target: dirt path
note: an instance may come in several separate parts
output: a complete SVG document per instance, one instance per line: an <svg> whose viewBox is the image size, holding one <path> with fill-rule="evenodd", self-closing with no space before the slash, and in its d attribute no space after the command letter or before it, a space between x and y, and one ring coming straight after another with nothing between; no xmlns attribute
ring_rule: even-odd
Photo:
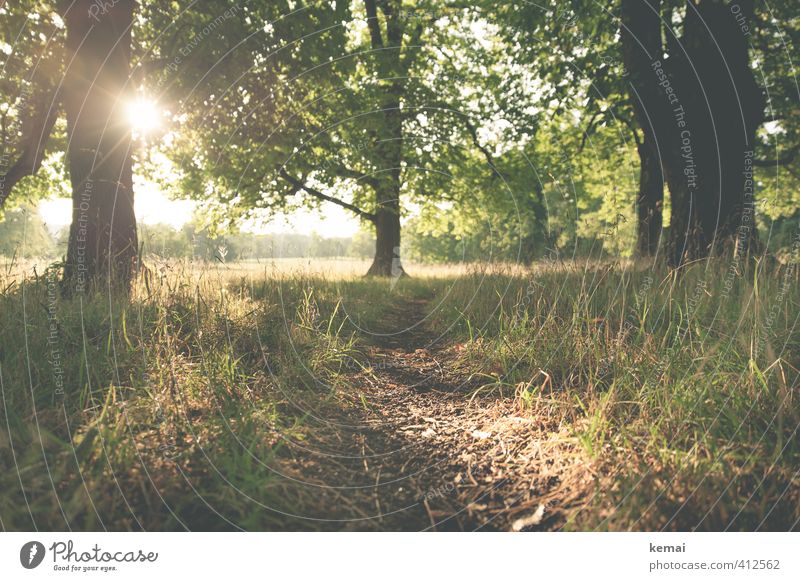
<svg viewBox="0 0 800 581"><path fill-rule="evenodd" d="M366 354L365 370L357 367L346 374L340 394L317 409L308 423L308 440L289 442L290 458L286 469L295 481L285 484L295 492L302 481L305 525L330 530L553 530L564 525L566 513L581 503L591 479L589 468L574 451L575 443L543 414L519 409L512 398L480 397L469 400L476 385L453 369L453 350L434 343L434 337L422 325L407 329L407 322L423 320L425 302L406 302L396 306L388 325L403 332L372 336Z"/></svg>

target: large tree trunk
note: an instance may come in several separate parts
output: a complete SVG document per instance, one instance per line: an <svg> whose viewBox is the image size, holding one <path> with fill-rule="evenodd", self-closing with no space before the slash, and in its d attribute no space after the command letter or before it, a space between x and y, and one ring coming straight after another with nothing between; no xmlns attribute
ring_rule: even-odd
<svg viewBox="0 0 800 581"><path fill-rule="evenodd" d="M126 291L137 266L137 237L134 207L130 128L125 117L126 100L130 73L131 29L135 4L133 0L98 3L92 0L77 0L69 4L64 16L67 28L66 55L67 67L63 95L68 125L69 144L67 152L72 187L73 211L65 270L65 283L69 292L83 292L103 281Z"/></svg>
<svg viewBox="0 0 800 581"><path fill-rule="evenodd" d="M378 174L378 187L376 193L375 227L376 237L375 255L367 276L378 276L397 277L405 275L400 256L401 231L400 216L400 203L402 152L402 121L399 95L402 87L393 85L388 91L386 98L383 102L382 113L384 117L384 125L381 138L376 147L385 166Z"/></svg>
<svg viewBox="0 0 800 581"><path fill-rule="evenodd" d="M377 71L385 88L379 104L381 120L375 149L383 166L377 174L375 225L376 235L375 257L367 275L372 276L400 277L405 275L400 256L400 208L401 174L403 159L403 114L401 110L401 99L405 89L405 71L401 52L404 30L404 19L401 14L401 3L397 0L384 0L380 2L365 0L373 47L376 51ZM386 24L386 48L383 47L383 38L378 24L377 7L384 13Z"/></svg>
<svg viewBox="0 0 800 581"><path fill-rule="evenodd" d="M757 239L753 211L752 164L756 130L763 120L764 98L749 65L748 38L739 25L733 6L720 1L705 0L696 4L690 3L684 25L683 44L687 52L675 57L680 71L675 74L676 87L686 95L687 124L697 164L697 183L693 200L697 210L696 222L700 230L699 256L730 251L746 254ZM734 6L747 21L752 16L753 2L739 2ZM673 158L674 172L686 171L688 164L685 157L679 161ZM676 247L680 240L675 240L672 247Z"/></svg>
<svg viewBox="0 0 800 581"><path fill-rule="evenodd" d="M664 178L658 153L650 139L645 134L645 139L637 146L640 162L639 193L637 203L637 251L640 256L654 256L657 252L662 229L663 211Z"/></svg>
<svg viewBox="0 0 800 581"><path fill-rule="evenodd" d="M665 177L670 191L672 212L669 231L668 260L673 266L723 250L747 251L755 239L752 210L753 198L752 179L748 184L746 174L752 167L755 132L762 119L763 98L749 67L747 40L730 6L718 0L688 1L681 44L673 43L668 58L663 58L659 0L622 0L622 39L625 64L630 78L637 121L660 153ZM736 4L747 17L752 14L752 2Z"/></svg>
<svg viewBox="0 0 800 581"><path fill-rule="evenodd" d="M399 205L397 199L383 201L377 210L375 222L376 238L375 255L372 264L367 273L368 276L399 277L405 275L400 259L400 234Z"/></svg>

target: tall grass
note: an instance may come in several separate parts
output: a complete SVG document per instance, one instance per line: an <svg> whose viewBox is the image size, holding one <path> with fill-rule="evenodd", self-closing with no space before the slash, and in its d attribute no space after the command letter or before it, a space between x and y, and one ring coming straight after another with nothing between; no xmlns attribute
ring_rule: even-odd
<svg viewBox="0 0 800 581"><path fill-rule="evenodd" d="M571 529L786 529L796 527L800 517L798 373L800 350L798 270L790 265L771 271L752 269L744 276L721 262L698 263L676 273L627 265L570 265L534 268L527 277L477 273L461 279L433 315L440 330L454 324L464 345L457 362L464 371L485 379L481 392L515 397L530 413L556 413L601 475L588 506L572 516Z"/></svg>
<svg viewBox="0 0 800 581"><path fill-rule="evenodd" d="M304 412L294 402L296 394L304 389L331 390L325 382L352 349L352 334L320 318L316 294L336 293L332 283L291 273L253 283L222 269L191 269L181 263L152 268L138 281L131 300L101 294L64 299L58 290L56 270L32 277L7 277L0 286L0 370L2 382L0 449L0 522L4 529L229 529L238 528L261 529L286 526L281 511L291 511L280 491L281 479L276 476L275 461L288 437L301 425Z"/></svg>
<svg viewBox="0 0 800 581"><path fill-rule="evenodd" d="M308 403L350 394L347 379L371 334L402 326L409 304L427 305L427 328L445 349L438 355L451 371L473 377L477 391L462 394L480 406L483 397L515 398L520 413L557 420L559 437L566 433L594 476L595 489L567 523L571 529L789 529L800 519L798 375L800 351L798 271L792 267L735 273L724 262L698 263L677 273L628 263L537 265L530 269L410 269L415 278L391 281L364 279L317 262L318 271L257 264L197 268L184 263L157 263L138 281L130 300L102 294L64 299L56 289L57 269L7 273L0 279L0 423L0 524L5 529L87 529L138 530L315 528L313 522L287 516L303 512L303 493L280 475L287 456L286 438L304 438Z"/></svg>

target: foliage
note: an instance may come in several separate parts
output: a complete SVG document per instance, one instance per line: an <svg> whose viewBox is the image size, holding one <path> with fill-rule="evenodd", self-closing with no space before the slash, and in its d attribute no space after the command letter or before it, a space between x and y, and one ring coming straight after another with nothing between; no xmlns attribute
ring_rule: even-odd
<svg viewBox="0 0 800 581"><path fill-rule="evenodd" d="M5 176L20 156L27 138L36 136L27 136L36 125L36 119L47 113L51 107L59 108L58 102L52 102L63 68L62 46L64 34L64 22L51 2L39 0L21 0L13 3L4 3L0 8L0 93L3 97L0 103L0 176ZM44 138L47 154L44 167L36 176L23 179L15 189L7 205L11 207L37 201L60 191L65 193L64 182L63 151L65 144L65 123L57 122L53 135Z"/></svg>
<svg viewBox="0 0 800 581"><path fill-rule="evenodd" d="M365 252L364 244L347 238L324 238L314 232L310 235L294 234L256 234L249 232L241 232L217 235L204 228L200 228L195 224L191 223L178 230L164 224L142 225L140 231L144 254L169 259L185 258L206 261L232 262L239 260L313 257L318 258L352 256L361 257L369 255L369 251ZM367 250L372 243L372 238L366 240Z"/></svg>
<svg viewBox="0 0 800 581"><path fill-rule="evenodd" d="M284 437L300 436L303 417L286 412L286 394L298 391L304 383L337 368L352 351L349 338L323 325L307 330L302 314L309 312L308 289L317 283L295 275L258 288L259 300L235 289L240 282L219 271L190 271L175 265L139 281L130 300L98 296L64 299L58 290L57 269L48 270L21 291L15 279L3 278L0 299L0 327L7 329L26 325L33 329L24 345L15 334L3 333L0 341L3 414L9 427L0 438L0 513L5 530L45 529L50 530L208 530L265 529L286 526L278 511L294 511L303 494L287 502L275 470L284 454ZM326 289L316 288L318 299L336 303L336 286L329 283ZM312 523L296 520L293 526L308 529Z"/></svg>
<svg viewBox="0 0 800 581"><path fill-rule="evenodd" d="M54 290L54 270L26 283L24 293L4 279L0 319L3 328L28 324L28 345L7 334L2 335L4 411L12 439L0 440L1 516L7 530L30 529L31 521L48 530L233 529L317 528L325 522L290 517L305 513L320 494L291 481L295 457L285 440L304 442L322 428L298 412L298 397L318 407L330 397L352 398L351 365L364 358L369 329L381 328L389 304L401 300L428 300L431 332L454 332L441 364L450 372L468 373L472 390L447 395L475 402L514 399L513 419L537 424L543 418L559 427L552 433L531 432L544 446L554 438L571 446L569 462L584 469L601 490L568 507L568 529L787 530L798 517L796 406L800 340L794 318L799 303L796 266L732 277L725 262L697 265L683 274L582 261L538 264L530 270L425 271L431 275L405 280L389 291L385 281L304 273L250 271L245 278L227 274L224 266L191 271L175 261L137 285L131 302L111 301L101 295L84 299L82 311ZM171 508L166 513L150 508L162 502ZM46 331L57 320L55 339Z"/></svg>
<svg viewBox="0 0 800 581"><path fill-rule="evenodd" d="M53 257L55 249L55 242L54 238L35 209L29 206L26 206L6 212L0 225L0 256L10 257L15 256L24 258L37 257Z"/></svg>

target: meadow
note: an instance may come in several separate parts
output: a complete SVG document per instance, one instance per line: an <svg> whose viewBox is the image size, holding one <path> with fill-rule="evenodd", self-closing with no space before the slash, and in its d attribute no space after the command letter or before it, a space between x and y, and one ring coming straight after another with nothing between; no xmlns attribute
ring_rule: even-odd
<svg viewBox="0 0 800 581"><path fill-rule="evenodd" d="M674 271L630 261L543 262L532 265L406 266L411 278L365 279L363 262L317 259L250 263L148 262L148 270L137 278L130 299L104 293L66 298L58 290L59 265L7 264L0 282L0 388L4 429L0 431L0 523L4 530L230 530L435 528L525 530L796 530L800 516L798 373L800 354L798 271L795 264L732 268L731 262L701 261Z"/></svg>

